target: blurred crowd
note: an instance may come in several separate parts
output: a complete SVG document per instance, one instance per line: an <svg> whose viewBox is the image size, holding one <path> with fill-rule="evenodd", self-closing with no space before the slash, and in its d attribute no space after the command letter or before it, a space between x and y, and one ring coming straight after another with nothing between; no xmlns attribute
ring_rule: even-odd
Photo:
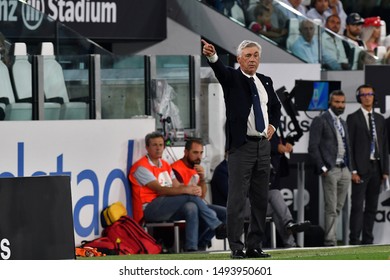
<svg viewBox="0 0 390 280"><path fill-rule="evenodd" d="M242 24L253 32L272 40L303 60L310 63L321 63L324 69L333 70L351 70L362 69L367 64L390 64L390 37L387 33L386 25L390 18L390 0L382 1L299 0L201 0L220 12ZM322 55L315 50L322 41Z"/></svg>

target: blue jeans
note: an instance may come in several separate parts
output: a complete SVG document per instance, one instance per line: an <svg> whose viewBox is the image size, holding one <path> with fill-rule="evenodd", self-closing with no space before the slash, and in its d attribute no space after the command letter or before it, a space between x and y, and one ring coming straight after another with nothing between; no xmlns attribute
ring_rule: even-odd
<svg viewBox="0 0 390 280"><path fill-rule="evenodd" d="M198 243L199 221L203 221L209 227L213 230L223 223L217 218L216 213L209 208L202 199L196 196L188 195L180 195L176 196L159 196L149 203L144 210L144 217L146 222L153 222L175 220L186 220L186 235L185 250L198 250Z"/></svg>
<svg viewBox="0 0 390 280"><path fill-rule="evenodd" d="M215 231L209 227L207 225L205 222L201 221L199 227L199 241L198 246L200 247L207 248L215 234ZM218 219L224 223L225 225L226 223L226 215L227 217L226 207L218 205L212 204L208 204L207 206L216 213Z"/></svg>

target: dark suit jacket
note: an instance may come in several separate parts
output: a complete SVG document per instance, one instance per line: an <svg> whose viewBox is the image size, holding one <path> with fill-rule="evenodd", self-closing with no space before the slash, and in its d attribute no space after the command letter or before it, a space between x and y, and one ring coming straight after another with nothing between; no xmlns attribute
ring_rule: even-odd
<svg viewBox="0 0 390 280"><path fill-rule="evenodd" d="M280 136L276 133L274 133L270 141L271 145L271 165L270 182L269 189L280 189L280 178L285 177L289 175L289 160L284 154L280 154L278 150L278 146L280 143L284 145L287 143L283 135L282 131L280 131Z"/></svg>
<svg viewBox="0 0 390 280"><path fill-rule="evenodd" d="M329 111L326 111L321 115L314 118L310 127L310 131L309 144L308 151L315 164L316 173L321 174L323 173L322 167L326 166L328 170L332 169L336 164L338 148L337 137L337 133L339 133L334 125L334 121ZM350 144L350 137L348 131L346 122L342 119L340 119L341 123L344 128L347 146L347 155L348 161L346 164L351 171L350 158L351 153Z"/></svg>
<svg viewBox="0 0 390 280"><path fill-rule="evenodd" d="M240 69L236 69L226 66L219 59L214 63L209 63L223 89L226 109L226 115L227 121L225 129L226 133L226 149L237 148L246 143L247 125L248 118L252 104L252 100L249 79L242 73ZM271 124L277 129L280 123L281 111L281 105L277 96L273 88L273 83L270 77L257 73L256 74L258 78L259 78L267 92L268 96L268 111L269 123Z"/></svg>
<svg viewBox="0 0 390 280"><path fill-rule="evenodd" d="M361 109L347 116L347 121L349 133L351 140L351 158L352 170L356 170L360 176L369 173L370 159L370 133L363 113ZM374 112L374 117L377 135L381 170L381 174L389 174L389 166L387 133L384 116Z"/></svg>
<svg viewBox="0 0 390 280"><path fill-rule="evenodd" d="M226 159L224 159L215 169L211 180L210 183L212 193L211 198L212 196L212 204L220 205L226 207L227 203L228 191L228 165Z"/></svg>

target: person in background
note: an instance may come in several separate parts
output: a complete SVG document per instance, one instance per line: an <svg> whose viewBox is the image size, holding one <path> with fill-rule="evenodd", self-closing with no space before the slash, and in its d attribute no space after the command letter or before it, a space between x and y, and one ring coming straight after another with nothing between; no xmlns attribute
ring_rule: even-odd
<svg viewBox="0 0 390 280"><path fill-rule="evenodd" d="M367 17L369 18L365 18L362 30L362 39L364 42L366 47L366 51L373 55L377 54L376 53L376 49L379 45L380 43L381 29L381 18L379 17Z"/></svg>
<svg viewBox="0 0 390 280"><path fill-rule="evenodd" d="M273 10L269 10L265 9L262 5L257 5L255 9L254 8L254 13L255 21L250 24L249 27L250 30L258 34L263 35L280 44L285 44L287 33L287 29L283 28L277 28L272 25L271 19Z"/></svg>
<svg viewBox="0 0 390 280"><path fill-rule="evenodd" d="M202 220L210 228L215 231L216 236L226 236L226 228L224 223L218 219L214 211L209 208L201 198L202 190L200 186L194 185L185 186L179 183L174 174L168 162L161 159L165 146L164 136L158 132L153 132L145 135L145 142L147 154L133 164L129 172L129 179L132 185L133 217L138 223L142 223L143 220L147 222L157 222L173 220L186 220L186 232L185 251L198 251L198 243L199 221Z"/></svg>
<svg viewBox="0 0 390 280"><path fill-rule="evenodd" d="M322 26L324 26L327 18L332 14L329 10L329 0L311 0L310 8L306 15L308 18L313 19L319 19L321 22Z"/></svg>
<svg viewBox="0 0 390 280"><path fill-rule="evenodd" d="M347 15L345 11L344 12L343 3L339 0L329 0L329 7L328 11L333 15L338 15L340 19L341 23L339 33L337 34L343 35L346 27L346 23Z"/></svg>
<svg viewBox="0 0 390 280"><path fill-rule="evenodd" d="M207 203L205 199L207 192L207 187L205 171L201 164L201 160L203 155L203 142L199 139L187 139L184 150L184 156L180 159L171 164L173 170L178 181L185 185L191 185L200 186L202 190L201 198L206 202L207 206L215 212L219 220L226 224L226 207ZM199 250L205 250L206 248L211 246L211 240L215 234L205 223L200 223L199 228L200 232L199 235L199 241L198 246Z"/></svg>
<svg viewBox="0 0 390 280"><path fill-rule="evenodd" d="M373 230L381 183L388 178L389 172L388 136L384 117L381 114L374 112L375 90L371 85L363 84L357 88L356 94L356 98L362 107L347 117L347 123L350 140L351 152L352 184L351 204L350 227L349 244L353 245L364 244L373 244L374 239Z"/></svg>
<svg viewBox="0 0 390 280"><path fill-rule="evenodd" d="M366 49L365 44L361 37L362 31L362 27L365 21L358 13L353 13L349 14L346 20L346 29L344 33L345 37L347 38L349 42L351 42L360 47L363 49Z"/></svg>
<svg viewBox="0 0 390 280"><path fill-rule="evenodd" d="M321 176L324 198L324 205L325 224L324 229L325 233L324 242L324 246L337 246L337 219L345 203L351 181L350 152L349 136L346 122L341 117L345 109L345 93L339 89L331 93L329 97L329 109L322 114L314 118L310 127L310 131L308 151L314 163L316 173Z"/></svg>
<svg viewBox="0 0 390 280"><path fill-rule="evenodd" d="M386 48L386 54L384 56L383 60L383 64L390 64L390 35L389 35L384 39L384 43L383 43Z"/></svg>
<svg viewBox="0 0 390 280"><path fill-rule="evenodd" d="M307 8L302 4L302 0L284 0L280 1L275 1L274 4L274 14L277 19L278 27L280 28L284 28L288 29L289 25L289 22L291 18L302 20L305 15L306 17ZM290 7L290 9L286 8L286 6Z"/></svg>
<svg viewBox="0 0 390 280"><path fill-rule="evenodd" d="M249 3L246 12L247 26L249 27L251 23L256 21L255 12L254 14L255 9L259 6L271 15L271 23L273 27L279 28L278 18L277 11L275 8L276 2L275 4L273 0L256 0Z"/></svg>
<svg viewBox="0 0 390 280"><path fill-rule="evenodd" d="M289 175L289 164L286 155L290 155L293 151L293 145L286 141L281 130L279 128L271 140L271 166L270 187L268 201L267 216L271 216L275 222L276 228L285 248L297 247L294 234L305 231L311 226L311 222L307 220L302 222L295 222L289 209L280 191L281 188L280 183L280 179Z"/></svg>
<svg viewBox="0 0 390 280"><path fill-rule="evenodd" d="M346 22L346 27L344 32L344 36L345 40L343 42L345 52L348 59L349 67L352 71L357 69L357 64L356 59L359 55L360 51L366 49L364 41L361 39L362 27L364 20L358 13L352 13L347 16Z"/></svg>
<svg viewBox="0 0 390 280"><path fill-rule="evenodd" d="M8 48L6 44L6 39L4 35L0 32L0 59L4 64L4 65L8 67L11 66ZM4 120L5 118L5 111L1 106L0 108L0 121Z"/></svg>
<svg viewBox="0 0 390 280"><path fill-rule="evenodd" d="M299 30L300 34L296 41L292 45L290 49L291 52L306 62L311 63L319 63L318 39L317 36L314 36L315 32L315 24L310 20L307 19L300 22Z"/></svg>
<svg viewBox="0 0 390 280"><path fill-rule="evenodd" d="M377 63L377 60L374 55L373 55L366 51L360 51L359 56L358 54L357 69L360 70L364 70L365 65L373 65Z"/></svg>
<svg viewBox="0 0 390 280"><path fill-rule="evenodd" d="M349 65L348 60L346 56L342 39L337 35L340 29L341 22L338 15L330 15L326 20L325 27L333 32L325 31L322 34L322 45L323 59L322 63L324 68L332 70L345 70L349 69Z"/></svg>
<svg viewBox="0 0 390 280"><path fill-rule="evenodd" d="M270 171L270 139L280 124L281 105L273 87L273 83L271 78L256 72L259 67L262 47L256 42L247 40L242 41L237 48L237 61L240 67L236 69L224 65L218 57L214 46L203 40L203 52L223 89L226 109L226 149L228 153L229 184L227 208L227 229L229 245L231 250L231 258L235 259L250 258L265 258L271 256L262 250L262 242L265 230L268 194L268 187ZM244 228L244 211L247 197L249 197L251 208L251 218L245 245L241 239Z"/></svg>
<svg viewBox="0 0 390 280"><path fill-rule="evenodd" d="M302 15L305 16L307 12L307 8L302 4L302 0L280 0L288 6L294 9ZM295 14L288 10L289 9L284 9L287 14L285 15L289 17L287 18L295 17Z"/></svg>
<svg viewBox="0 0 390 280"><path fill-rule="evenodd" d="M383 59L383 64L385 64L389 65L390 63L390 50L388 50L384 56Z"/></svg>
<svg viewBox="0 0 390 280"><path fill-rule="evenodd" d="M218 205L226 207L227 206L228 188L228 172L227 155L225 152L225 158L215 167L210 184L212 195L212 203Z"/></svg>
<svg viewBox="0 0 390 280"><path fill-rule="evenodd" d="M11 60L9 56L9 48L6 43L6 39L4 35L0 32L0 58L3 63L8 67L12 66L11 65Z"/></svg>

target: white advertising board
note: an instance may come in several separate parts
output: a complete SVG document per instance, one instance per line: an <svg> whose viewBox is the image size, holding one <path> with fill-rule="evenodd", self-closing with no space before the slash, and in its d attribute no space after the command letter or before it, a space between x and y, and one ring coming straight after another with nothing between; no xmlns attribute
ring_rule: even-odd
<svg viewBox="0 0 390 280"><path fill-rule="evenodd" d="M2 138L0 149L1 158L0 163L0 177L22 177L46 175L66 175L71 177L71 184L75 240L76 246L83 240L89 240L101 235L100 212L104 207L116 201L122 201L130 213L130 191L127 177L129 140L135 140L130 157L133 162L144 154L144 138L146 134L155 130L155 119L129 119L124 120L40 121L18 121L0 122L0 131Z"/></svg>

